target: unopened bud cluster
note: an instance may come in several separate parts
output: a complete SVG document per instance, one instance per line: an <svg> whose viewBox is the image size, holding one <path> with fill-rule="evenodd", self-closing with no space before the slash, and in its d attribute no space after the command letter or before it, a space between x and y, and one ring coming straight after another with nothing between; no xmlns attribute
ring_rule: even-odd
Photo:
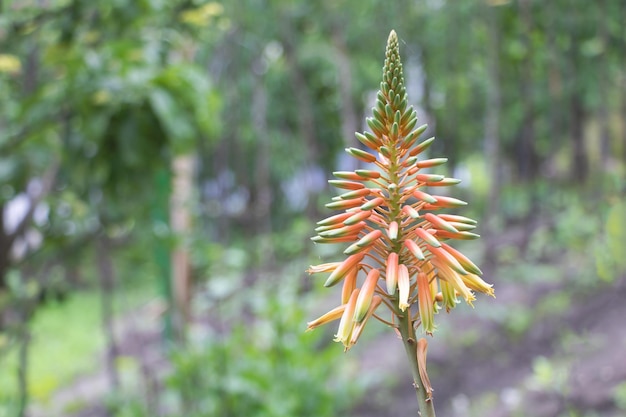
<svg viewBox="0 0 626 417"><path fill-rule="evenodd" d="M423 159L421 155L435 139L417 140L426 129L426 125L417 126L417 112L408 104L396 33L392 31L388 40L382 80L372 118L366 119L371 132L356 133L357 138L367 149L347 148L346 152L363 162L371 165L371 169L335 172L330 184L344 191L325 206L343 212L319 221L313 241L319 243L348 243L344 253L347 257L343 261L311 266L309 273L330 273L324 285L328 287L342 283L341 304L307 325L311 329L334 320L340 320L335 340L342 342L347 350L357 342L367 321L372 317L393 325L399 315L408 315L413 326L421 325L426 333L431 334L435 330L434 315L443 307L448 311L457 304L459 296L471 304L474 299L473 291L494 295L492 287L480 278L482 272L473 262L445 242L455 239L465 240L479 238L473 231L476 221L463 216L440 213L440 210L465 206L466 202L450 197L437 195L429 190L458 184L461 180L426 173L422 170L444 164L447 158ZM378 310L383 304L391 314L390 321L382 319Z"/></svg>

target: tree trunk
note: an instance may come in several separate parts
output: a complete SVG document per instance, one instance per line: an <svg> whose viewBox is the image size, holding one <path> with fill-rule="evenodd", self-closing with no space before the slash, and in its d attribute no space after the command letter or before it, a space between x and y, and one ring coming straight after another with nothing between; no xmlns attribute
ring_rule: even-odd
<svg viewBox="0 0 626 417"><path fill-rule="evenodd" d="M1 303L3 294L6 290L6 273L8 272L9 262L9 257L11 246L11 242L9 241L9 237L5 232L4 218L4 214L5 206L0 203L0 301ZM2 329L2 311L0 308L0 329Z"/></svg>
<svg viewBox="0 0 626 417"><path fill-rule="evenodd" d="M298 136L305 142L306 161L304 169L311 169L319 164L320 153L317 142L315 116L313 102L306 80L305 75L300 65L297 61L295 46L293 43L294 35L290 28L286 28L285 32L284 49L285 57L289 71L291 87L296 102L297 110ZM309 218L315 218L317 215L317 208L314 199L309 198L306 209L306 213Z"/></svg>
<svg viewBox="0 0 626 417"><path fill-rule="evenodd" d="M498 8L486 6L488 33L488 52L487 59L488 79L486 95L486 114L484 124L484 148L485 158L490 184L486 206L485 242L485 255L484 266L486 271L491 271L495 268L496 258L498 216L500 201L501 175L500 164L500 137L499 139L501 98L499 72L499 62L500 56L499 47L499 23Z"/></svg>
<svg viewBox="0 0 626 417"><path fill-rule="evenodd" d="M271 175L270 165L271 163L271 155L270 150L271 144L267 124L267 107L268 101L266 87L261 76L255 78L255 82L252 100L252 113L253 125L257 136L258 144L258 149L256 161L255 177L256 199L254 204L255 230L258 239L269 239L272 230L271 213L272 198ZM272 244L268 244L259 249L259 266L266 266L271 265L273 257L272 248Z"/></svg>
<svg viewBox="0 0 626 417"><path fill-rule="evenodd" d="M606 59L606 54L602 57L606 62L598 64L599 89L602 97L600 100L597 115L600 127L600 161L601 167L607 166L611 155L611 146L610 123L609 111L607 102L610 96L609 79L610 75L609 64ZM608 13L606 0L601 0L599 3L602 18L598 20L598 30L599 36L603 45L608 45L608 38L607 27Z"/></svg>
<svg viewBox="0 0 626 417"><path fill-rule="evenodd" d="M341 132L344 143L346 147L358 147L358 142L355 137L355 133L358 129L358 125L356 112L352 98L352 84L351 65L346 43L339 27L335 24L333 28L332 39L334 44L338 81L340 107L341 125ZM347 170L355 170L358 166L358 161L354 158L348 158L349 165L344 167Z"/></svg>
<svg viewBox="0 0 626 417"><path fill-rule="evenodd" d="M549 60L548 69L548 91L550 104L549 109L550 133L549 158L546 158L546 163L554 165L553 159L558 151L567 128L563 99L563 75L560 66L564 58L560 48L556 45L556 41L559 31L554 25L550 24L546 28L546 35ZM558 13L558 10L549 10L548 13ZM552 182L548 182L550 187Z"/></svg>
<svg viewBox="0 0 626 417"><path fill-rule="evenodd" d="M571 168L572 178L578 185L582 185L586 181L588 173L588 162L584 140L584 131L585 113L581 99L578 93L574 92L570 100L571 126L572 148L572 166Z"/></svg>
<svg viewBox="0 0 626 417"><path fill-rule="evenodd" d="M319 156L316 134L314 110L313 104L308 86L306 82L305 76L296 58L295 47L289 40L284 43L285 57L288 65L292 92L293 92L298 110L298 129L300 137L304 140L307 151L307 160L317 163Z"/></svg>
<svg viewBox="0 0 626 417"><path fill-rule="evenodd" d="M18 370L18 404L17 417L25 417L29 400L28 385L28 378L29 360L28 360L31 337L28 327L28 317L22 317L23 321L19 333L21 341L19 349L18 358L19 363Z"/></svg>
<svg viewBox="0 0 626 417"><path fill-rule="evenodd" d="M519 8L523 29L522 41L525 47L526 55L522 67L520 79L520 96L523 108L524 116L520 132L519 143L518 166L519 176L522 181L531 181L536 177L537 171L537 158L535 146L535 114L533 94L534 85L534 81L532 65L534 61L533 50L530 38L533 28L532 13L530 9L531 6L529 0L519 0Z"/></svg>
<svg viewBox="0 0 626 417"><path fill-rule="evenodd" d="M625 74L622 81L623 83L623 90L621 107L621 111L622 117L621 116L622 124L622 158L623 162L626 162L626 74Z"/></svg>
<svg viewBox="0 0 626 417"><path fill-rule="evenodd" d="M116 360L118 356L118 347L115 338L114 324L113 297L114 287L115 283L113 266L110 254L110 245L107 237L104 235L96 238L96 257L97 261L101 294L101 310L102 326L106 341L105 368L110 385L113 390L118 390L120 386L120 380L116 364Z"/></svg>
<svg viewBox="0 0 626 417"><path fill-rule="evenodd" d="M184 342L187 324L190 317L189 307L191 295L191 273L189 252L185 241L189 237L191 230L191 214L190 205L192 200L193 182L193 172L194 160L192 155L181 155L174 158L172 169L173 173L170 219L172 231L178 240L172 254L172 284L174 305L173 310L173 316L174 330L179 342Z"/></svg>

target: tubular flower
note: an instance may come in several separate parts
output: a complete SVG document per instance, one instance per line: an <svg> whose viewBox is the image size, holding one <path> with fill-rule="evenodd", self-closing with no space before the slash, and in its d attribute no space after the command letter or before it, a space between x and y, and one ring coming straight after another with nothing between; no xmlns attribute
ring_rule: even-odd
<svg viewBox="0 0 626 417"><path fill-rule="evenodd" d="M336 171L329 183L338 189L340 193L325 207L338 211L317 223L315 243L343 243L345 259L310 267L310 274L329 274L324 285L330 287L343 280L341 304L327 314L309 324L309 329L334 320L341 319L335 340L342 342L347 350L357 342L367 322L373 317L393 326L401 319L408 320L413 329L420 325L427 335L436 329L434 314L444 307L448 312L458 303L457 295L470 304L475 300L474 291L494 296L493 287L481 278L482 272L474 262L451 246L450 241L475 239L479 236L471 232L476 226L476 221L463 216L442 212L466 206L467 202L439 193L437 188L453 186L461 181L428 170L441 168L448 159L424 155L435 138L419 139L428 126L417 124L417 112L408 102L397 36L392 30L388 40L381 84L372 114L366 121L370 131L355 134L362 147L347 147L346 152L358 160L359 168L354 171ZM425 361L425 341L420 344L420 362ZM385 320L385 310L391 317Z"/></svg>

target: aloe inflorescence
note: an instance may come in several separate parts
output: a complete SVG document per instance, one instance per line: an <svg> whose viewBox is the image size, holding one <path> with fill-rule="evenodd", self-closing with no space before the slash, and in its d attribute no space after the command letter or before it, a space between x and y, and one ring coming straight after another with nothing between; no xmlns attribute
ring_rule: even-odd
<svg viewBox="0 0 626 417"><path fill-rule="evenodd" d="M426 334L431 334L435 329L434 315L443 307L448 311L456 306L459 296L470 304L475 300L474 291L494 295L493 287L481 278L482 272L471 260L447 243L454 239L466 240L478 238L472 231L478 222L463 216L441 213L446 209L462 207L466 202L430 191L458 184L460 180L423 172L429 168L445 164L446 158L425 159L423 155L435 139L418 140L427 125L417 126L417 114L413 107L408 105L397 36L393 30L389 36L381 83L372 117L366 120L371 132L355 133L358 139L367 149L347 148L346 152L371 168L333 172L336 179L328 182L343 191L325 207L342 211L319 222L313 241L319 243L346 243L345 260L310 267L309 274L329 273L324 286L329 287L342 283L341 301L340 305L307 325L311 329L334 320L340 320L335 340L341 342L347 350L357 342L366 323L373 317L395 327L401 322L409 323L413 332L420 324Z"/></svg>

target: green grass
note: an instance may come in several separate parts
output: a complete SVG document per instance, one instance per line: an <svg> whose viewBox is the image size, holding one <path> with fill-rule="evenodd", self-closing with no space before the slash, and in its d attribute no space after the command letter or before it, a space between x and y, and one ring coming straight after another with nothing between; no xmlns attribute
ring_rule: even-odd
<svg viewBox="0 0 626 417"><path fill-rule="evenodd" d="M99 292L93 290L73 293L69 298L62 302L49 303L39 308L31 323L32 340L29 354L28 389L32 400L44 403L49 401L54 391L67 384L80 375L94 371L99 365L105 343L101 322L101 304ZM16 380L18 367L17 349L13 349L10 353L0 358L0 406L15 401L17 390ZM121 296L117 296L115 311L122 311L145 302L153 292L145 289L134 290Z"/></svg>

